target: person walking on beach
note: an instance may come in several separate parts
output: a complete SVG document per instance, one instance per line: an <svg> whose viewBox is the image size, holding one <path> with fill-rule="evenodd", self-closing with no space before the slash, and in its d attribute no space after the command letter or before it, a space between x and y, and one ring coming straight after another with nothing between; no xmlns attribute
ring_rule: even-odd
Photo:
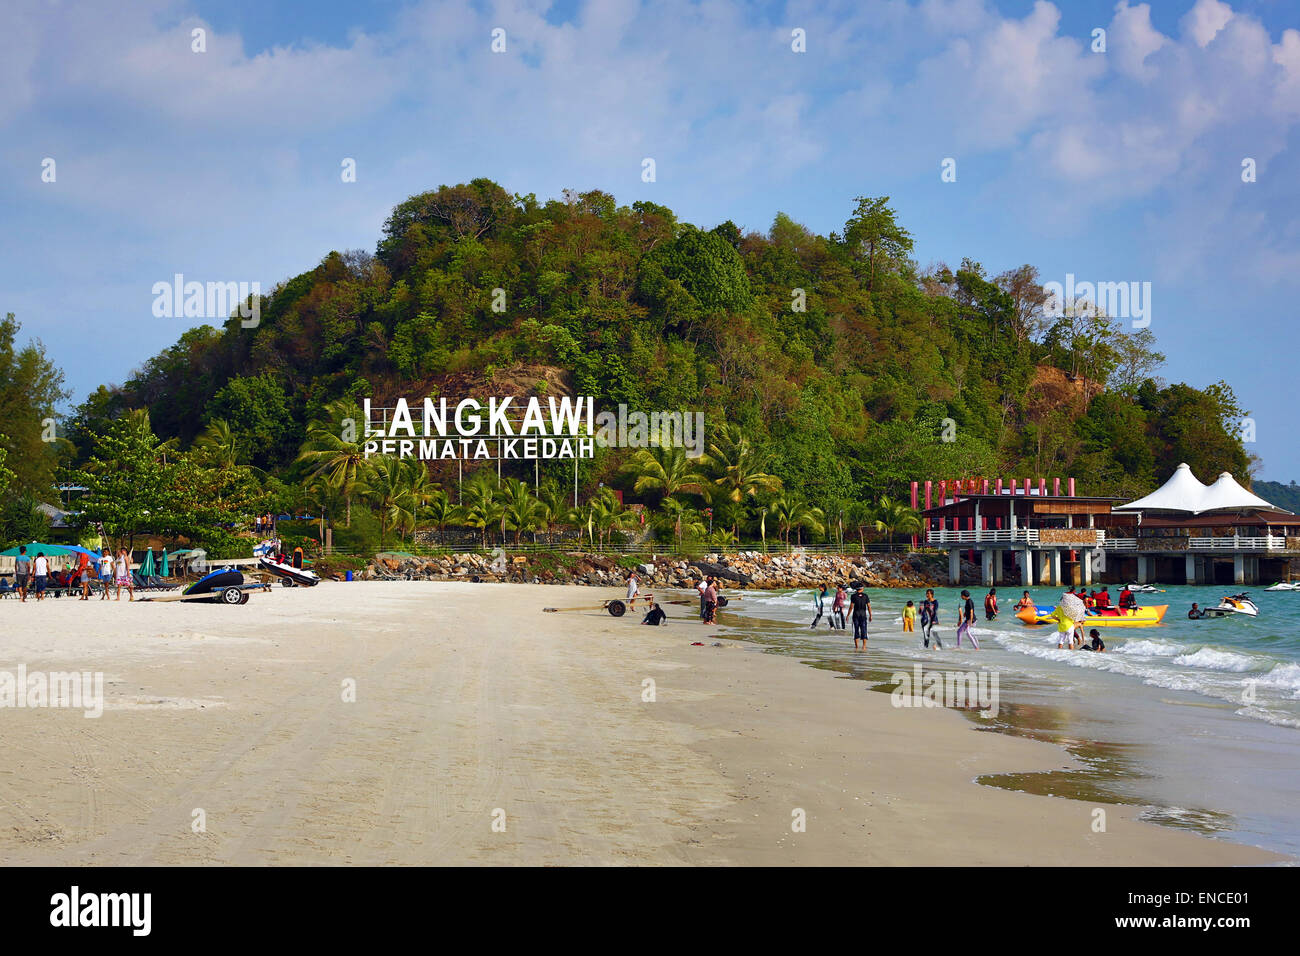
<svg viewBox="0 0 1300 956"><path fill-rule="evenodd" d="M978 641L973 632L972 628L975 622L975 611L973 601L968 590L962 590L961 595L963 603L960 613L960 619L956 634L956 643L960 649L963 632L968 637L974 649L979 650Z"/></svg>
<svg viewBox="0 0 1300 956"><path fill-rule="evenodd" d="M114 576L114 559L106 547L102 552L102 556L99 562L99 577L102 585L101 600L108 600Z"/></svg>
<svg viewBox="0 0 1300 956"><path fill-rule="evenodd" d="M718 592L713 577L707 578L707 586L705 592L705 624L716 624L716 612L718 597Z"/></svg>
<svg viewBox="0 0 1300 956"><path fill-rule="evenodd" d="M116 600L120 601L120 592L123 587L128 588L128 601L133 601L133 583L131 573L131 561L128 553L124 547L119 553L115 563L116 581Z"/></svg>
<svg viewBox="0 0 1300 956"><path fill-rule="evenodd" d="M850 600L850 605L854 636L854 648L858 650L858 642L861 641L862 649L866 649L868 638L868 625L873 619L869 596L865 590L859 586Z"/></svg>
<svg viewBox="0 0 1300 956"><path fill-rule="evenodd" d="M846 628L845 612L848 601L847 591L843 584L837 584L836 590L832 607L832 627L842 630Z"/></svg>
<svg viewBox="0 0 1300 956"><path fill-rule="evenodd" d="M938 602L935 598L933 589L926 589L925 598L921 604L921 622L924 647L929 648L933 639L935 648L942 649L941 639L932 631L937 623Z"/></svg>
<svg viewBox="0 0 1300 956"><path fill-rule="evenodd" d="M32 563L25 546L20 546L18 555L15 562L15 583L20 596L20 603L25 603L29 579L31 575Z"/></svg>
<svg viewBox="0 0 1300 956"><path fill-rule="evenodd" d="M639 589L639 580L635 570L629 572L627 580L627 591L626 595L629 609L635 610L635 605Z"/></svg>
<svg viewBox="0 0 1300 956"><path fill-rule="evenodd" d="M830 593L827 586L824 582L821 586L820 591L816 590L813 591L813 601L816 612L815 618L809 627L814 630L825 612L825 602Z"/></svg>
<svg viewBox="0 0 1300 956"><path fill-rule="evenodd" d="M701 576L696 585L696 589L699 595L700 604L699 611L700 620L702 623L706 621L705 600L705 593L707 588L707 584L705 578Z"/></svg>
<svg viewBox="0 0 1300 956"><path fill-rule="evenodd" d="M49 570L48 561L43 552L39 552L33 564L36 598L38 602L43 600L45 590L47 585Z"/></svg>
<svg viewBox="0 0 1300 956"><path fill-rule="evenodd" d="M996 592L995 587L990 589L984 601L986 620L993 620L997 618L998 610Z"/></svg>
<svg viewBox="0 0 1300 956"><path fill-rule="evenodd" d="M902 616L903 630L906 633L915 631L916 610L913 601L909 600L904 608Z"/></svg>
<svg viewBox="0 0 1300 956"><path fill-rule="evenodd" d="M85 601L89 599L91 576L90 555L83 553L79 563L77 575L77 580L81 587L82 595L79 600Z"/></svg>

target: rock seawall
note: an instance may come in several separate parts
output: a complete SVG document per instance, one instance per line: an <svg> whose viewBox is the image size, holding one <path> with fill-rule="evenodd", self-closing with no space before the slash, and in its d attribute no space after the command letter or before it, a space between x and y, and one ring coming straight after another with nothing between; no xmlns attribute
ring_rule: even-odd
<svg viewBox="0 0 1300 956"><path fill-rule="evenodd" d="M725 554L714 553L695 558L663 556L635 565L644 590L660 587L688 588L703 575L714 575L727 588L775 590L841 583L862 584L869 587L907 587L946 586L949 580L946 556L920 553L851 555L819 553L771 554L743 551ZM423 557L377 557L359 574L362 580L466 580L484 582L524 582L612 587L624 585L629 567L618 556L578 552L507 555L504 559L469 553ZM979 574L977 566L963 562L963 579Z"/></svg>

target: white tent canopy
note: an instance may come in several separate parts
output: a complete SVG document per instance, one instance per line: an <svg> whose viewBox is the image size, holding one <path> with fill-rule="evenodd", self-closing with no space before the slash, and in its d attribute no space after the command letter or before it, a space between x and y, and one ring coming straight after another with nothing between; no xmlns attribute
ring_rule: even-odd
<svg viewBox="0 0 1300 956"><path fill-rule="evenodd" d="M1112 509L1121 512L1132 511L1195 514L1220 511L1262 510L1284 513L1288 513L1241 487L1228 472L1222 473L1213 485L1208 486L1197 480L1186 463L1181 463L1166 483L1147 496Z"/></svg>
<svg viewBox="0 0 1300 956"><path fill-rule="evenodd" d="M1281 510L1272 504L1241 487L1229 472L1223 472L1215 482L1207 490L1206 497L1202 504L1201 511L1258 509L1263 510Z"/></svg>

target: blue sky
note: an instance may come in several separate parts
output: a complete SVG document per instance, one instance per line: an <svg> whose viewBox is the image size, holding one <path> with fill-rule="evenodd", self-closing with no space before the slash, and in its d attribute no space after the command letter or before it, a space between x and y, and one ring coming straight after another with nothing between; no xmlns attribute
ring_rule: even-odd
<svg viewBox="0 0 1300 956"><path fill-rule="evenodd" d="M101 382L118 382L181 334L186 320L154 318L152 285L179 272L199 281L260 281L264 288L315 265L330 248L373 248L388 210L411 193L487 175L514 191L552 198L565 188L605 188L623 203L652 198L703 227L728 219L764 231L780 209L821 233L841 227L858 195L890 195L923 263L977 258L993 273L1030 261L1045 279L1151 282L1151 328L1169 358L1163 376L1201 386L1225 377L1254 417L1262 478L1300 480L1300 448L1294 440L1297 306L1290 289L1300 268L1300 9L1294 2L1194 0L1150 4L951 0L823 3L449 2L130 2L120 5L10 0L0 13L0 311L12 311L66 372L76 402ZM657 182L640 181L642 158L656 159ZM506 53L490 52L492 28L506 30ZM356 159L357 182L340 181L342 159ZM791 51L792 28L806 30L807 53ZM943 159L957 160L957 182L940 181ZM1255 160L1257 181L1242 183L1242 159ZM192 30L206 30L206 52L192 52ZM1096 27L1107 30L1104 54L1090 49ZM45 157L56 160L56 181L40 180Z"/></svg>

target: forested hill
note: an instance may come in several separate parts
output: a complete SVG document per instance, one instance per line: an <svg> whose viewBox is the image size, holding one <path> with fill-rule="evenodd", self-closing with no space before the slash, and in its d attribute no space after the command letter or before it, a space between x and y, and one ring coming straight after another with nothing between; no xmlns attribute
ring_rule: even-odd
<svg viewBox="0 0 1300 956"><path fill-rule="evenodd" d="M213 420L230 424L243 460L290 478L307 426L337 397L429 395L449 381L492 382L525 366L547 369L571 392L643 409L702 409L711 428L731 421L768 456L768 470L816 501L903 494L911 478L1075 474L1086 493L1135 494L1152 488L1184 460L1198 476L1246 472L1247 457L1234 429L1241 412L1226 385L1201 390L1157 379L1160 359L1149 331L1126 335L1125 324L1076 307L1056 321L1044 315L1041 281L1031 265L993 276L974 259L921 269L913 260L913 240L884 198L846 199L844 230L821 237L780 212L765 232L744 232L730 221L706 229L680 221L670 209L647 201L622 207L606 192L571 193L544 202L482 179L413 196L394 209L374 252L329 252L315 269L287 280L263 299L260 326L243 329L238 319L189 331L120 387L102 387L78 409L68 433L84 457L95 434L129 409L148 409L154 432L185 447ZM617 455L598 464L585 480L616 479Z"/></svg>
<svg viewBox="0 0 1300 956"><path fill-rule="evenodd" d="M1270 481L1255 481L1252 490L1259 496L1283 509L1300 514L1300 486L1293 480L1288 484Z"/></svg>

